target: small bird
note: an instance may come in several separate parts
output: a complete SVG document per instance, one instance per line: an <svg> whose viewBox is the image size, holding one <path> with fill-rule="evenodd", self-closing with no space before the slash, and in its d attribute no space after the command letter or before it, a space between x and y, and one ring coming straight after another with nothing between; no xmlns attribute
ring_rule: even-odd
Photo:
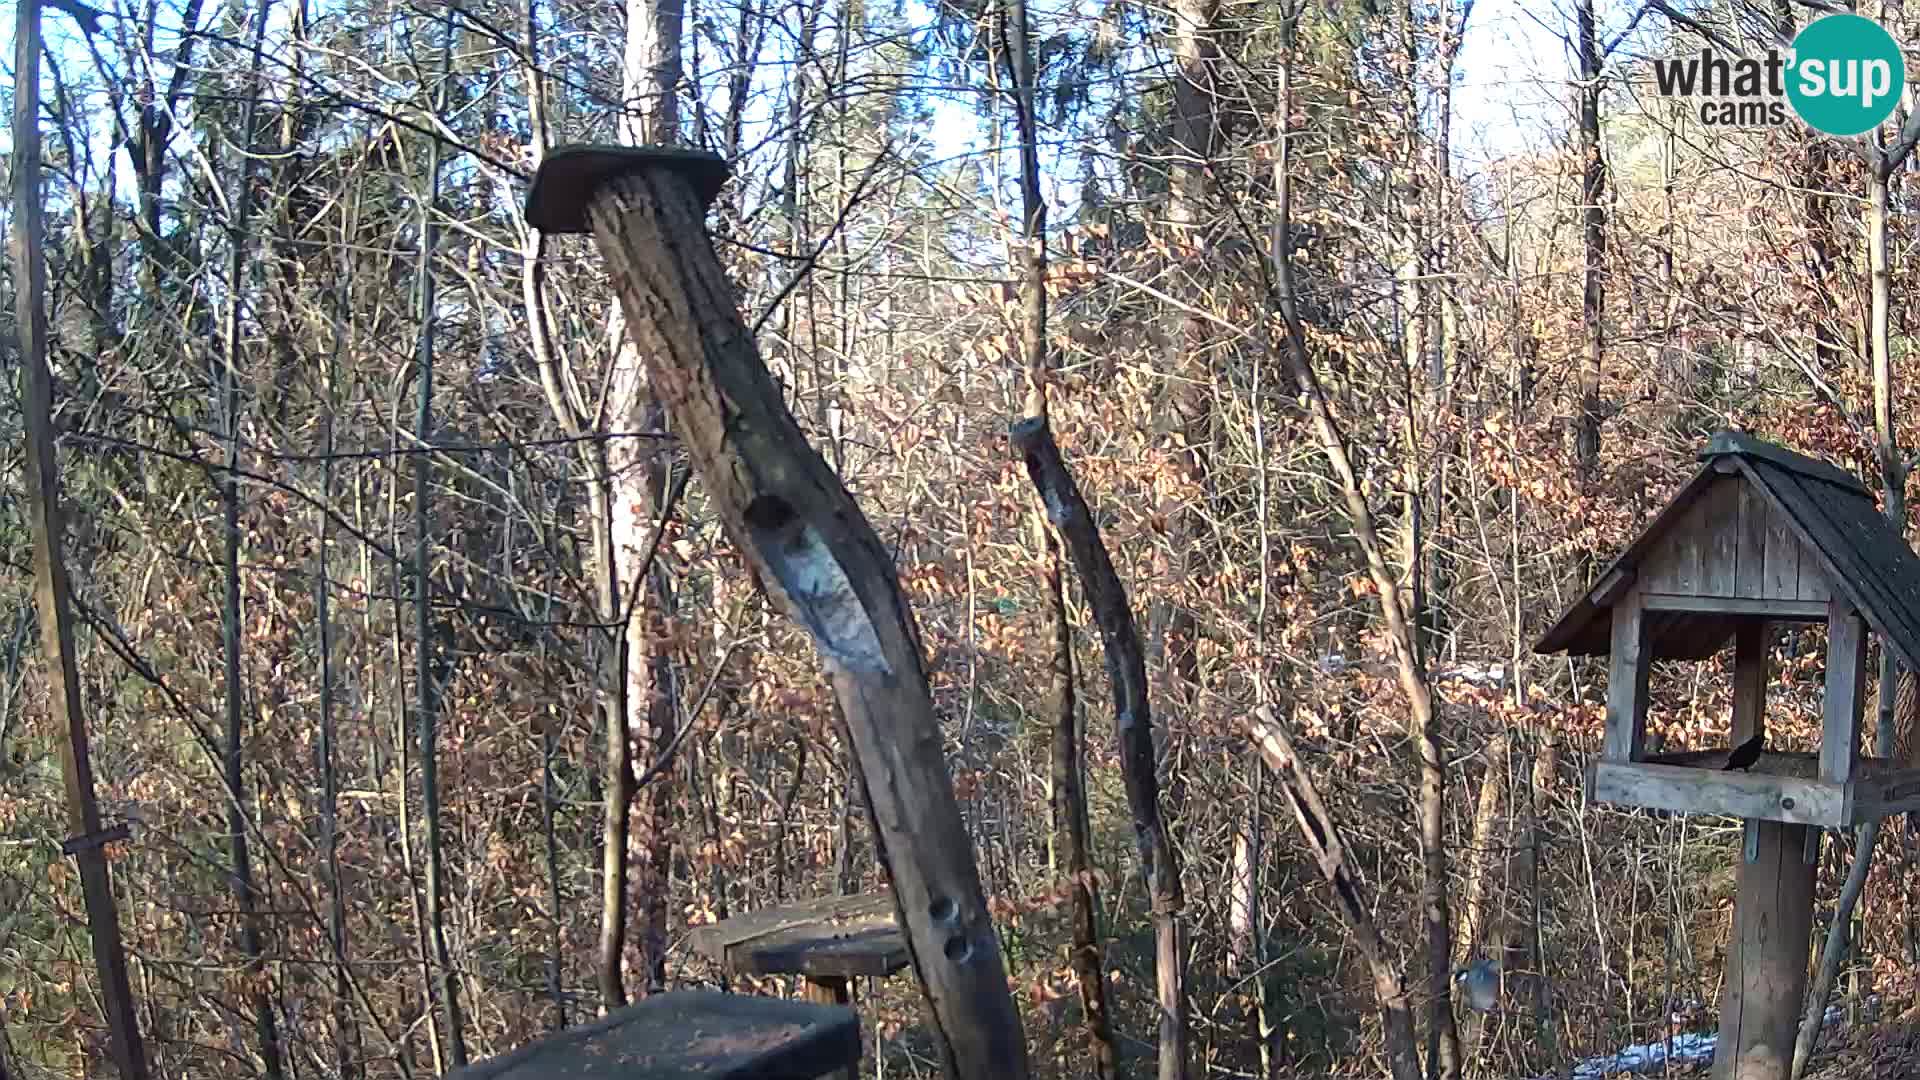
<svg viewBox="0 0 1920 1080"><path fill-rule="evenodd" d="M1479 1012L1492 1012L1497 1005L1500 987L1500 981L1498 971L1491 960L1483 958L1454 974L1453 981L1460 989L1469 1008Z"/></svg>
<svg viewBox="0 0 1920 1080"><path fill-rule="evenodd" d="M1760 732L1731 751L1722 771L1740 770L1747 771L1762 757L1764 745L1764 732Z"/></svg>

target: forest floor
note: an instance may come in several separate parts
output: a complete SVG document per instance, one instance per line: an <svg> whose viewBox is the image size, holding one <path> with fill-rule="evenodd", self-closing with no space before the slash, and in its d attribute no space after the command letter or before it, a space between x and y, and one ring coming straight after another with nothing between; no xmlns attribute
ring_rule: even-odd
<svg viewBox="0 0 1920 1080"><path fill-rule="evenodd" d="M1920 1026L1902 1020L1894 1024L1851 1028L1833 1032L1823 1042L1810 1065L1806 1080L1913 1080L1920 1077Z"/></svg>

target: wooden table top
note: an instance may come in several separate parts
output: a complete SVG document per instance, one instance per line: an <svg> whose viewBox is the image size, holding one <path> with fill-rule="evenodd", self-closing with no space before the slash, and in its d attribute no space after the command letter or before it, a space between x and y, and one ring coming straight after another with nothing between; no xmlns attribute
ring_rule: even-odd
<svg viewBox="0 0 1920 1080"><path fill-rule="evenodd" d="M833 897L756 911L715 923L690 929L691 947L738 975L799 974L814 977L890 976L910 964L911 957L898 926L893 898L887 893Z"/></svg>
<svg viewBox="0 0 1920 1080"><path fill-rule="evenodd" d="M559 1032L510 1053L447 1074L442 1080L759 1080L810 1080L856 1064L862 1050L857 1015L849 1008L770 998L703 991L682 991L651 996L596 1021Z"/></svg>

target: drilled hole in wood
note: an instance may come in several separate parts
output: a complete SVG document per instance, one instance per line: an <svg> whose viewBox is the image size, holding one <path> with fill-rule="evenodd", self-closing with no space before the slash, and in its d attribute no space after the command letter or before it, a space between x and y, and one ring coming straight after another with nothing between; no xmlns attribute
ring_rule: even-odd
<svg viewBox="0 0 1920 1080"><path fill-rule="evenodd" d="M929 908L929 915L936 922L945 924L952 922L956 914L957 906L951 898L945 897L935 898Z"/></svg>
<svg viewBox="0 0 1920 1080"><path fill-rule="evenodd" d="M972 944L966 937L957 934L948 938L944 947L944 953L949 960L958 963L964 963L969 959L972 953Z"/></svg>

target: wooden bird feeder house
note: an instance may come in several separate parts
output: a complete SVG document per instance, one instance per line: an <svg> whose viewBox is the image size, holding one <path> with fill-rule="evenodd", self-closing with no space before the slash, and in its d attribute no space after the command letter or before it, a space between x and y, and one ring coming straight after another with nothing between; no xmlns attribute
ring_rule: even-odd
<svg viewBox="0 0 1920 1080"><path fill-rule="evenodd" d="M1920 561L1859 480L1838 468L1740 434L1723 433L1710 440L1701 469L1536 645L1536 652L1609 657L1604 747L1586 776L1592 801L1680 813L1733 816L1745 820L1745 844L1714 1075L1719 1080L1772 1080L1787 1077L1805 986L1819 828L1849 828L1889 815L1920 809L1920 771L1862 755L1861 720L1868 629L1905 665L1920 671ZM1766 746L1749 765L1726 748L1656 755L1647 748L1648 675L1653 660L1705 660L1719 653L1731 639L1736 657L1729 748ZM1768 650L1779 623L1826 624L1828 649L1818 752L1793 753L1764 744Z"/></svg>

